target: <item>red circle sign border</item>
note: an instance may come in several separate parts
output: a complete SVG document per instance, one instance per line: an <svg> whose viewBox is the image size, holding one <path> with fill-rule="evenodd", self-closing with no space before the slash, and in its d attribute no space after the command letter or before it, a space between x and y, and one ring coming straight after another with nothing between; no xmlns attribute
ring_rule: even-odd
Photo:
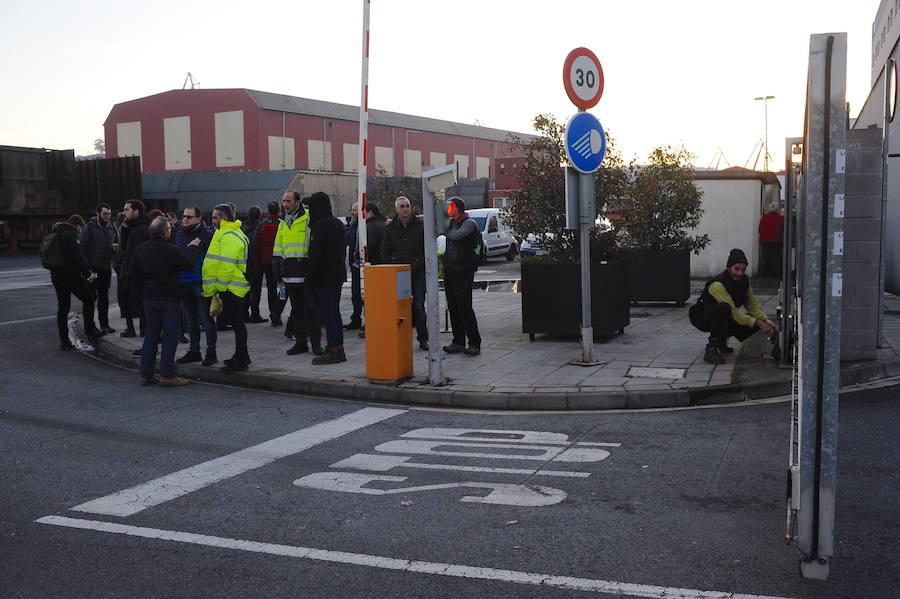
<svg viewBox="0 0 900 599"><path fill-rule="evenodd" d="M574 105L584 110L591 108L597 104L602 96L604 88L604 76L602 66L596 55L589 49L582 46L571 51L567 56L564 63L563 72L563 77L564 85L567 95ZM599 84L597 94L590 100L586 101L579 98L572 86L570 81L569 72L575 60L582 56L586 56L596 64L598 69Z"/></svg>

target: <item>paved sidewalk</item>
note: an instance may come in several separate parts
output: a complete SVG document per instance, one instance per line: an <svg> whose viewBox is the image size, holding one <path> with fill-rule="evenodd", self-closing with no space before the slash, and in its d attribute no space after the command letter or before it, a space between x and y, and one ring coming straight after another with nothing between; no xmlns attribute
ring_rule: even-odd
<svg viewBox="0 0 900 599"><path fill-rule="evenodd" d="M596 341L593 357L606 363L589 368L567 363L581 355L579 340L537 335L533 343L521 329L521 295L511 292L511 283L490 284L487 290L476 290L473 299L483 340L481 355L443 354L443 369L449 383L438 388L427 384L427 353L414 346L414 378L399 385L372 384L365 376L365 342L356 331L345 331L346 363L312 366L312 353L290 356L284 353L294 342L268 323L247 325L252 363L248 372L226 375L218 371L222 360L233 355L233 335L229 332L219 333L217 351L220 362L215 368L192 364L177 367L180 377L247 387L362 400L487 409L515 409L566 410L664 407L741 401L790 393L792 370L779 368L771 358L762 358L771 349L760 332L741 345L731 338L735 353L726 355L726 364L715 366L702 361L706 335L693 328L688 319L688 306L695 301L703 283L694 281L691 301L683 306L663 304L632 304L631 322L623 334ZM843 386L900 374L900 298L887 295L883 346L876 360L841 364ZM130 353L141 345L141 338L124 339L114 333L96 341L97 354L135 368L140 360ZM756 294L767 313L774 316L777 299L773 293L761 291ZM342 293L342 313L345 318L351 313L349 284ZM119 331L124 327L116 307L110 307L111 326ZM442 333L442 344L450 343L450 333ZM183 355L188 345L179 345L177 356ZM444 296L441 292L441 316L444 323ZM263 315L267 306L264 290Z"/></svg>

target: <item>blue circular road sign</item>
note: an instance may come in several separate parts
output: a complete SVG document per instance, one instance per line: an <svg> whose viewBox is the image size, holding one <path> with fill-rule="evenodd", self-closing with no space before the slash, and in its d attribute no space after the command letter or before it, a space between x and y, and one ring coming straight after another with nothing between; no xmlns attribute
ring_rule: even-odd
<svg viewBox="0 0 900 599"><path fill-rule="evenodd" d="M599 167L605 155L606 147L605 133L598 119L589 113L585 112L579 112L571 118L567 124L565 132L565 148L567 156L576 169L583 173L592 173Z"/></svg>

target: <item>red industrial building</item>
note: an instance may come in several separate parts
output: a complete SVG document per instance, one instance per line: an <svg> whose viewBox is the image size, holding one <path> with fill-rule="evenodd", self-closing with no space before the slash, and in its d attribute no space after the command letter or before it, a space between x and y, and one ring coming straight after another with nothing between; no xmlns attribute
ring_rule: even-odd
<svg viewBox="0 0 900 599"><path fill-rule="evenodd" d="M244 89L192 89L170 91L117 104L112 109L105 123L106 152L109 157L140 155L143 173L226 170L317 170L339 172L357 172L359 160L359 107ZM369 109L368 150L368 175L406 176L419 177L424 167L438 167L457 162L461 178L497 178L497 159L521 154L520 150L509 144L511 132L485 127ZM529 139L531 135L515 133L518 137Z"/></svg>

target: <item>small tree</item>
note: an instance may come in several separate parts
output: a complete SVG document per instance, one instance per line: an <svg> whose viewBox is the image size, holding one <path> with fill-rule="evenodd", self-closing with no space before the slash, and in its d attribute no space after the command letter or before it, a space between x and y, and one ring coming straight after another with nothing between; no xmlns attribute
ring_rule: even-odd
<svg viewBox="0 0 900 599"><path fill-rule="evenodd" d="M519 177L519 189L511 194L512 205L505 210L505 219L516 235L523 239L531 234L536 236L542 247L548 251L546 259L551 262L578 262L580 258L579 231L565 229L565 182L563 166L569 164L565 154L564 139L565 127L551 115L538 115L534 120L534 127L538 135L528 141L513 136L512 143L520 147L525 155L524 166ZM606 154L601 166L594 174L596 219L599 223L591 232L591 255L594 260L615 258L618 253L616 232L605 218L606 203L624 196L627 180L621 157L612 138L607 136Z"/></svg>
<svg viewBox="0 0 900 599"><path fill-rule="evenodd" d="M657 250L681 249L699 253L710 241L708 235L688 236L688 230L698 226L703 213L701 192L694 183L693 154L684 149L675 150L666 146L656 148L649 156L648 165L639 165L633 160L627 169L629 182L627 197L620 203L616 221L623 231L621 242L625 248Z"/></svg>
<svg viewBox="0 0 900 599"><path fill-rule="evenodd" d="M96 138L93 143L96 154L105 154L105 144L104 140L100 138Z"/></svg>

